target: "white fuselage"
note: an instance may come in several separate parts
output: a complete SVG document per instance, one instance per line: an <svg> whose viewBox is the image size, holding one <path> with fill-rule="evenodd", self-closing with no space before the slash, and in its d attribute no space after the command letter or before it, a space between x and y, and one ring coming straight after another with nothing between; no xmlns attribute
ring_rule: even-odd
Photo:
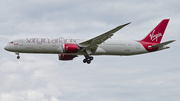
<svg viewBox="0 0 180 101"><path fill-rule="evenodd" d="M13 43L8 43L5 47L6 50L19 53L36 53L53 54L59 54L76 55L83 55L87 54L83 51L79 51L76 53L63 53L63 47L62 47L64 43L72 43L77 44L85 40L77 39L69 39L59 38L55 38L49 39L51 38L25 38L27 39L22 39L13 41ZM131 41L113 40L108 40L103 43L99 45L98 46L97 50L90 55L132 55L145 53L149 52L143 47L143 45L137 41ZM160 48L157 50L165 49L163 48L164 47Z"/></svg>

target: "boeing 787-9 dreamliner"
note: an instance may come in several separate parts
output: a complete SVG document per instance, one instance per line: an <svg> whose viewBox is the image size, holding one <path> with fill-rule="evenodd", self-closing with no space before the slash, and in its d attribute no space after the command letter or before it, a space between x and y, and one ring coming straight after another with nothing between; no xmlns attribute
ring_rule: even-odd
<svg viewBox="0 0 180 101"><path fill-rule="evenodd" d="M161 43L160 43L163 36L168 23L170 19L163 19L144 39L137 41L138 40L132 41L112 40L106 40L110 38L114 35L115 31L116 32L130 23L125 24L117 27L111 30L96 37L87 40L77 39L66 39L62 37L58 38L27 38L15 40L8 43L4 48L6 50L11 52L15 52L16 55L17 53L17 59L19 59L20 58L19 53L29 53L58 54L59 60L72 60L79 55L84 55L85 57L86 58L82 61L85 63L90 64L93 59L94 59L93 56L98 55L117 55L122 56L135 55L153 52L163 50L171 47L165 45L167 45L168 44L175 41L175 40L168 41Z"/></svg>

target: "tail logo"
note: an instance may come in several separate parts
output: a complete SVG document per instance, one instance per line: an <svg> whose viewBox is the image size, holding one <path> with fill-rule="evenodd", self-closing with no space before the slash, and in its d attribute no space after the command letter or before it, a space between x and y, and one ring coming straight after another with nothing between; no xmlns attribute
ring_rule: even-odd
<svg viewBox="0 0 180 101"><path fill-rule="evenodd" d="M159 40L157 39L163 35L160 33L154 35L155 29L152 33L152 34L149 35L151 40L152 41L156 40L156 42Z"/></svg>

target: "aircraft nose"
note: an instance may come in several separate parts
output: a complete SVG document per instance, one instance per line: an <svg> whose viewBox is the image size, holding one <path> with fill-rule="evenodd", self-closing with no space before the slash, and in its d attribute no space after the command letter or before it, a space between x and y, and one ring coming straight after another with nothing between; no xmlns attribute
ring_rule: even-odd
<svg viewBox="0 0 180 101"><path fill-rule="evenodd" d="M8 46L7 45L3 48L6 50L8 50Z"/></svg>
<svg viewBox="0 0 180 101"><path fill-rule="evenodd" d="M8 45L7 45L3 48L7 51L10 51L11 49L12 48Z"/></svg>

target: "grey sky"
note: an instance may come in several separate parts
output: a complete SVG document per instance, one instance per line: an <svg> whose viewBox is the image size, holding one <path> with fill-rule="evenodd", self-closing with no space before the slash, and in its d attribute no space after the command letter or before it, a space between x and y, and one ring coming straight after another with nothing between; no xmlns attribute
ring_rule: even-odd
<svg viewBox="0 0 180 101"><path fill-rule="evenodd" d="M171 100L176 101L180 101L180 65L179 60L180 40L180 14L179 10L180 0L105 0L99 0L95 1L89 0L38 0L28 0L24 1L20 0L1 0L0 7L0 57L0 101L121 101L167 101ZM174 43L170 44L171 48L167 50L142 55L122 57L118 56L95 56L95 58L90 65L84 64L82 61L84 57L82 56L76 58L72 61L59 61L57 55L29 54L21 54L21 59L17 60L15 54L4 50L4 46L10 41L16 39L30 37L54 37L77 38L91 38L107 31L117 26L130 22L132 23L119 31L111 39L126 40L139 40L143 38L164 18L171 18L162 41L166 41L174 39L176 40Z"/></svg>

